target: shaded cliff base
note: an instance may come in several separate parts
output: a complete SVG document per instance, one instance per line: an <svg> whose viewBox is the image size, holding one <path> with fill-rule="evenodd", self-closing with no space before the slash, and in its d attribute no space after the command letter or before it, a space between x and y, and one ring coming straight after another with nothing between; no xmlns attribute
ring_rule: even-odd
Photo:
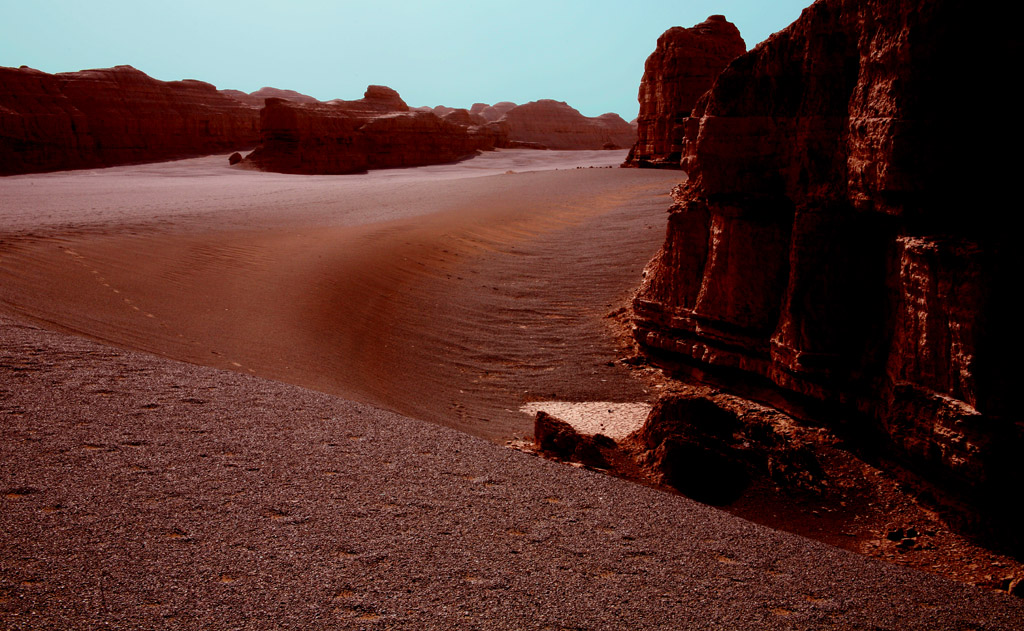
<svg viewBox="0 0 1024 631"><path fill-rule="evenodd" d="M531 405L537 416L534 440L516 443L513 447L611 474L671 492L680 493L759 524L794 533L898 565L912 567L980 587L1024 597L1024 557L1018 547L1007 546L1006 534L967 516L972 512L905 470L870 437L836 431L806 417L796 418L752 399L766 394L694 368L685 373L678 369L672 379L637 352L630 332L631 314L626 306L608 314L608 324L620 340L620 365L630 367L648 391L663 393L648 414L614 405L576 404L538 403ZM594 416L619 415L620 423L597 431ZM723 385L750 398L724 392Z"/></svg>

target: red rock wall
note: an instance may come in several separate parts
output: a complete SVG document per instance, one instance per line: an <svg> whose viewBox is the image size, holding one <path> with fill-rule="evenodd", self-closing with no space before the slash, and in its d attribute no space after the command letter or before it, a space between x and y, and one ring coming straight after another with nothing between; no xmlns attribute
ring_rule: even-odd
<svg viewBox="0 0 1024 631"><path fill-rule="evenodd" d="M1006 493L1020 491L1024 445L1021 416L1010 404L1019 375L1019 342L1010 299L1022 264L1006 200L1016 199L1007 147L1018 147L1023 134L999 60L1019 59L1020 40L1007 17L966 24L972 6L960 0L819 0L788 28L731 63L697 105L687 127L682 164L690 179L674 190L665 245L649 265L635 301L635 337L654 362L680 374L706 373L737 386L763 385L802 405L813 403L882 437L895 454L949 491L998 511L1006 509ZM973 115L954 126L949 97L952 84L968 77L975 88L965 102Z"/></svg>
<svg viewBox="0 0 1024 631"><path fill-rule="evenodd" d="M510 139L515 142L553 150L617 149L631 146L636 136L636 130L619 116L611 113L593 118L586 117L565 103L544 99L509 109L500 120L508 123ZM485 110L481 115L487 115Z"/></svg>
<svg viewBox="0 0 1024 631"><path fill-rule="evenodd" d="M658 39L656 50L647 58L638 96L640 111L637 121L637 138L626 164L631 166L679 168L686 121L699 97L708 90L728 63L746 51L745 44L737 28L720 15L714 15L691 28L672 27Z"/></svg>
<svg viewBox="0 0 1024 631"><path fill-rule="evenodd" d="M158 81L129 66L52 75L26 68L0 68L0 174L24 173L162 160L248 148L258 140L258 109L240 102L218 91L210 84L192 80L169 82Z"/></svg>
<svg viewBox="0 0 1024 631"><path fill-rule="evenodd" d="M444 120L431 112L411 111L392 89L371 85L364 99L353 101L335 101L319 104L298 104L279 99L268 99L261 113L261 144L243 160L244 165L263 170L289 173L334 174L356 173L371 169L418 166L451 162L468 157L480 150L492 149L507 139L507 131L499 125L467 126Z"/></svg>

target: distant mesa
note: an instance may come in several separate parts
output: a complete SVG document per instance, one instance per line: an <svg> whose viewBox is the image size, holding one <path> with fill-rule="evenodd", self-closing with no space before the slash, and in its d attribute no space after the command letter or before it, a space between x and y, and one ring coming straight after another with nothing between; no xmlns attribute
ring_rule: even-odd
<svg viewBox="0 0 1024 631"><path fill-rule="evenodd" d="M452 123L466 126L481 125L485 125L489 122L481 116L471 114L467 109L454 109L450 108L449 112L442 115L443 119Z"/></svg>
<svg viewBox="0 0 1024 631"><path fill-rule="evenodd" d="M165 82L154 79L130 66L50 74L22 66L16 69L0 67L0 175L107 166L174 159L253 147L259 139L259 109L217 89L211 84L194 80Z"/></svg>
<svg viewBox="0 0 1024 631"><path fill-rule="evenodd" d="M570 149L621 149L633 144L636 129L613 113L590 119L561 101L543 100L520 105L511 102L475 103L470 110L445 106L410 108L395 89L371 84L361 99L321 101L295 91L266 87L248 94L237 90L217 90L214 85L196 80L161 82L128 65L51 75L29 68L0 68L0 175L142 163L257 148L240 162L242 167L297 173L350 173L376 168L399 167L451 162L494 148Z"/></svg>
<svg viewBox="0 0 1024 631"><path fill-rule="evenodd" d="M543 99L508 109L500 120L508 124L510 140L515 143L528 144L555 150L608 149L628 148L636 139L636 130L616 114L610 113L595 118L587 117L565 103L548 99Z"/></svg>
<svg viewBox="0 0 1024 631"><path fill-rule="evenodd" d="M543 99L520 105L507 101L491 105L484 103L474 103L469 110L439 106L432 108L414 108L423 111L432 111L450 121L465 125L480 125L489 122L504 122L508 128L508 147L521 148L564 150L626 149L636 141L636 127L625 121L617 114L607 113L597 117L586 117L566 103L548 99Z"/></svg>
<svg viewBox="0 0 1024 631"><path fill-rule="evenodd" d="M300 103L318 103L319 101L315 98L298 92L293 90L279 89L271 87L265 87L248 94L238 90L222 90L221 92L247 104L262 107L266 98L279 98Z"/></svg>
<svg viewBox="0 0 1024 631"><path fill-rule="evenodd" d="M356 173L372 169L418 166L458 161L482 151L504 148L557 149L625 149L636 139L636 129L614 113L589 119L562 101L543 100L520 105L505 101L494 106L478 103L468 110L443 106L410 108L395 90L382 86L369 86L362 100L337 100L312 104L269 99L261 113L261 143L243 162L244 167L289 173L332 174Z"/></svg>
<svg viewBox="0 0 1024 631"><path fill-rule="evenodd" d="M637 121L637 137L626 162L627 166L678 168L682 153L682 144L686 121L700 96L711 88L716 78L732 60L745 52L746 47L738 29L722 15L714 15L691 28L673 27L664 32L658 40L655 51L647 58L638 96L640 111Z"/></svg>
<svg viewBox="0 0 1024 631"><path fill-rule="evenodd" d="M409 107L395 90L386 86L370 85L366 90L362 99L348 101L337 99L328 101L327 104L355 114L368 114L368 115L410 111Z"/></svg>
<svg viewBox="0 0 1024 631"><path fill-rule="evenodd" d="M441 117L431 111L411 110L395 90L382 86L369 86L361 100L337 100L314 104L297 103L281 99L268 99L261 113L261 141L258 147L244 159L243 166L263 170L288 173L326 174L358 173L371 169L418 166L456 161L508 143L505 127L499 124L463 125Z"/></svg>

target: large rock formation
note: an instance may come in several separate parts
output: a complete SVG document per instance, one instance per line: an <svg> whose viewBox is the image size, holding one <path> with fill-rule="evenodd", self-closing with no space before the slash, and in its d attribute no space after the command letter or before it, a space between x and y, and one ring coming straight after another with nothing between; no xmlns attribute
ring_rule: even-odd
<svg viewBox="0 0 1024 631"><path fill-rule="evenodd" d="M601 149L618 149L630 146L635 139L636 131L632 126L616 114L610 113L594 118L586 117L565 103L547 99L543 99L509 109L500 120L508 124L511 141L556 150Z"/></svg>
<svg viewBox="0 0 1024 631"><path fill-rule="evenodd" d="M194 80L166 82L156 80L129 66L52 75L28 68L0 68L0 174L9 174L104 166L187 157L253 147L258 139L259 110L220 92L212 85Z"/></svg>
<svg viewBox="0 0 1024 631"><path fill-rule="evenodd" d="M635 301L635 337L654 362L682 376L698 372L794 409L847 423L847 429L874 436L905 464L996 521L1014 515L1023 478L1024 424L1011 403L1020 372L1011 280L1024 269L1006 201L1015 199L1009 161L995 146L1020 147L1022 132L1004 63L1021 58L1015 15L985 20L964 0L819 0L788 28L730 64L695 109L687 127L683 165L690 179L674 190L665 245L649 265ZM955 91L961 117L950 117L951 86L969 78L971 89Z"/></svg>
<svg viewBox="0 0 1024 631"><path fill-rule="evenodd" d="M705 21L690 28L673 27L662 34L657 43L656 50L647 58L638 96L640 111L637 121L637 138L626 161L627 166L679 168L686 121L700 96L710 89L716 78L729 62L746 51L745 44L737 28L722 15L712 15Z"/></svg>
<svg viewBox="0 0 1024 631"><path fill-rule="evenodd" d="M432 112L411 111L395 90L381 86L369 86L363 99L351 101L338 100L317 104L301 104L279 99L268 99L261 113L261 144L243 161L248 166L264 170L289 173L338 174L361 172L370 169L418 166L456 161L505 143L506 131L501 125L471 126L442 119Z"/></svg>

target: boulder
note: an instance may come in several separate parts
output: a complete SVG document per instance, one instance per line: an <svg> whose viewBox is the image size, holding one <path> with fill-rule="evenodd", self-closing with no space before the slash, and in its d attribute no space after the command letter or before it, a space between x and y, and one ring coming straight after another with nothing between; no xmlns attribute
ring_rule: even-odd
<svg viewBox="0 0 1024 631"><path fill-rule="evenodd" d="M655 481L672 487L698 501L715 505L727 505L740 498L754 479L767 479L790 492L819 493L825 476L811 446L794 432L792 419L777 411L742 399L699 388L691 388L684 392L669 392L658 399L636 437L641 450L638 458L652 473Z"/></svg>

